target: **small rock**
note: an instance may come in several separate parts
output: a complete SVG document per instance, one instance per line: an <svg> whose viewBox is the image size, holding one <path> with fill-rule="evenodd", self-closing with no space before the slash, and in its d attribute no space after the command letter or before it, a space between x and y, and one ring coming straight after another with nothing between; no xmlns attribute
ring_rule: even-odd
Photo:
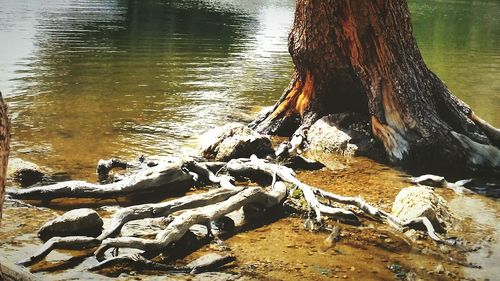
<svg viewBox="0 0 500 281"><path fill-rule="evenodd" d="M227 216L222 216L222 217L212 222L212 226L216 228L214 229L217 229L219 233L230 233L234 232L235 228L235 223L232 219Z"/></svg>
<svg viewBox="0 0 500 281"><path fill-rule="evenodd" d="M326 116L315 122L310 128L307 134L307 140L309 144L309 151L313 152L320 152L333 153L350 157L355 156L365 156L377 159L383 159L385 154L382 146L372 137L369 121L362 116L350 113L339 113Z"/></svg>
<svg viewBox="0 0 500 281"><path fill-rule="evenodd" d="M309 218L305 220L303 225L305 230L312 232L316 232L317 231L320 229L320 226L318 222L317 221L310 218Z"/></svg>
<svg viewBox="0 0 500 281"><path fill-rule="evenodd" d="M338 226L334 226L331 233L328 236L323 242L322 250L326 250L329 248L334 248L337 242L340 241L341 235L340 237L341 232L340 228Z"/></svg>
<svg viewBox="0 0 500 281"><path fill-rule="evenodd" d="M440 262L436 267L434 271L435 272L441 274L443 274L445 271L443 266Z"/></svg>
<svg viewBox="0 0 500 281"><path fill-rule="evenodd" d="M421 217L427 217L437 232L445 232L447 227L451 225L455 219L455 217L447 206L447 203L444 198L435 193L432 188L424 186L413 186L402 189L397 195L392 208L392 214L404 222Z"/></svg>
<svg viewBox="0 0 500 281"><path fill-rule="evenodd" d="M274 153L270 137L259 134L252 130L247 126L237 123L231 123L224 126L216 128L202 135L200 139L198 148L201 155L209 159L214 159L217 161L227 161L231 159L249 157L254 154L258 157L263 157Z"/></svg>
<svg viewBox="0 0 500 281"><path fill-rule="evenodd" d="M9 160L8 167L8 176L14 181L18 183L23 187L27 187L42 181L45 176L47 171L44 171L41 167L34 163L20 159L15 158Z"/></svg>
<svg viewBox="0 0 500 281"><path fill-rule="evenodd" d="M56 236L60 237L71 236L88 236L97 237L102 231L103 221L97 212L91 209L83 208L81 209L77 209L67 212L61 216L44 224L38 232L38 236L44 241Z"/></svg>

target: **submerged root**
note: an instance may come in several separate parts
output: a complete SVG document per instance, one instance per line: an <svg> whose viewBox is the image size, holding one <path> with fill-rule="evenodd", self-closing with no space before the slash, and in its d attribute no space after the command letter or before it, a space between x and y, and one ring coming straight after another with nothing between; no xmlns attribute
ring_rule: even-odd
<svg viewBox="0 0 500 281"><path fill-rule="evenodd" d="M213 254L217 257L213 257L206 261L197 262L198 260L185 266L174 266L156 262L150 260L145 258L139 254L133 255L121 255L104 261L89 269L91 271L97 271L117 265L125 264L134 268L137 268L145 270L151 270L172 273L185 273L196 274L217 269L236 260L235 256L229 255L220 256ZM199 260L204 258L205 256L199 259Z"/></svg>

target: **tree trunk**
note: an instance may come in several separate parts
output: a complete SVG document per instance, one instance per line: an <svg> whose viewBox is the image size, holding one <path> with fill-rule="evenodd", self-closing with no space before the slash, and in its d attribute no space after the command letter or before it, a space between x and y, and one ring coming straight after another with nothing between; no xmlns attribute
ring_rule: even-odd
<svg viewBox="0 0 500 281"><path fill-rule="evenodd" d="M10 149L10 125L7 113L7 108L0 91L0 223L1 225L2 210L4 198L5 184L6 174Z"/></svg>
<svg viewBox="0 0 500 281"><path fill-rule="evenodd" d="M444 171L455 169L477 172L500 173L500 131L475 115L467 105L452 95L446 86L425 64L413 35L408 6L405 0L384 1L380 0L367 1L349 0L297 0L294 24L289 37L289 50L295 66L292 81L272 110L252 123L251 127L261 132L289 136L300 126L308 126L323 116L333 113L354 112L365 114L371 125L373 135L384 144L389 159L414 166L425 165L425 170Z"/></svg>

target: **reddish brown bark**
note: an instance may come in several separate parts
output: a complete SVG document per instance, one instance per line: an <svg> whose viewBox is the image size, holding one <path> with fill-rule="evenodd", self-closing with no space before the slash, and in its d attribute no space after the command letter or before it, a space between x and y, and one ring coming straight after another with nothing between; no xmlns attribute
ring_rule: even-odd
<svg viewBox="0 0 500 281"><path fill-rule="evenodd" d="M5 184L6 175L9 155L10 149L10 125L7 113L7 107L4 101L0 91L0 222L1 224L2 211L4 198Z"/></svg>
<svg viewBox="0 0 500 281"><path fill-rule="evenodd" d="M383 143L391 160L417 164L425 164L426 169L436 170L463 169L498 173L500 168L500 131L476 116L467 105L453 96L442 81L426 67L413 35L408 6L405 0L386 1L382 0L367 1L349 0L297 0L294 25L289 37L289 48L295 67L291 83L269 114L252 123L252 127L260 132L284 135L289 135L301 125L309 125L324 115L341 112L356 112L365 114L371 122L373 135Z"/></svg>

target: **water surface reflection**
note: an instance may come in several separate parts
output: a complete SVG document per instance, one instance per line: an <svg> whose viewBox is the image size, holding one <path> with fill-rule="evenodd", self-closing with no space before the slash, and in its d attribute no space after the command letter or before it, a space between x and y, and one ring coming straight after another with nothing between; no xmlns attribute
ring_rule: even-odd
<svg viewBox="0 0 500 281"><path fill-rule="evenodd" d="M191 138L210 127L240 118L240 112L250 112L256 107L272 104L287 85L292 67L287 49L287 35L293 20L294 1L195 0L171 1L149 0L145 1L93 0L81 1L41 0L29 1L0 0L3 10L0 14L0 37L7 43L0 45L0 87L10 104L13 117L13 154L56 169L69 171L73 177L93 179L94 164L99 158L117 156L129 158L142 154L163 154L176 153L184 146L191 146ZM500 127L500 116L497 112L500 105L500 24L499 20L500 4L496 1L435 1L410 1L416 35L426 62L448 84L452 91L466 101L485 119Z"/></svg>

